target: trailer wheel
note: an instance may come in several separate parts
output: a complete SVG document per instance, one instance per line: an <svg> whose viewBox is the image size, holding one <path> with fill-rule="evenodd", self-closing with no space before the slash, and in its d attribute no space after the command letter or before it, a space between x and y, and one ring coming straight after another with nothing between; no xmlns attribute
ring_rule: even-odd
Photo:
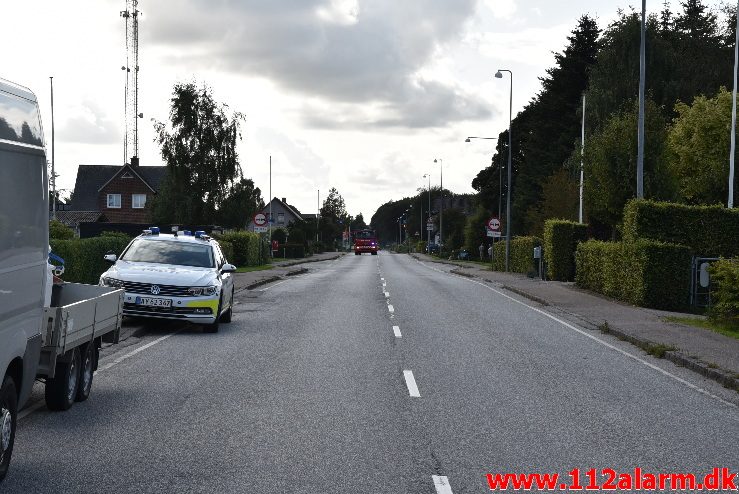
<svg viewBox="0 0 739 494"><path fill-rule="evenodd" d="M377 252L376 251L372 251L371 254L372 255L377 255Z"/></svg>
<svg viewBox="0 0 739 494"><path fill-rule="evenodd" d="M82 402L88 399L90 394L92 385L96 358L97 358L97 349L93 342L85 346L87 347L82 357L79 377L79 381L75 398L75 401Z"/></svg>
<svg viewBox="0 0 739 494"><path fill-rule="evenodd" d="M0 390L0 482L4 479L8 471L13 450L17 420L17 394L15 384L12 378L8 376L3 380Z"/></svg>
<svg viewBox="0 0 739 494"><path fill-rule="evenodd" d="M355 250L355 255L361 255L361 253L356 251Z"/></svg>
<svg viewBox="0 0 739 494"><path fill-rule="evenodd" d="M57 363L55 371L55 377L46 381L45 392L45 399L48 409L55 411L61 411L68 410L73 404L77 395L80 371L80 359L79 348L71 350L72 356L65 362L61 362Z"/></svg>

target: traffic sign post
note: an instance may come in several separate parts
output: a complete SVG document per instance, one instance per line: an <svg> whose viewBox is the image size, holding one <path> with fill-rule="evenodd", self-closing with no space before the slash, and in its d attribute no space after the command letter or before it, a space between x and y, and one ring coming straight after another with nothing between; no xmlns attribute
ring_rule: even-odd
<svg viewBox="0 0 739 494"><path fill-rule="evenodd" d="M260 212L255 214L253 218L254 227L254 231L258 233L266 233L268 230L267 223L268 223L266 214Z"/></svg>
<svg viewBox="0 0 739 494"><path fill-rule="evenodd" d="M494 216L489 218L485 224L485 226L487 237L492 237L491 252L491 270L493 269L494 257L494 247L496 238L501 238L501 223L498 217Z"/></svg>

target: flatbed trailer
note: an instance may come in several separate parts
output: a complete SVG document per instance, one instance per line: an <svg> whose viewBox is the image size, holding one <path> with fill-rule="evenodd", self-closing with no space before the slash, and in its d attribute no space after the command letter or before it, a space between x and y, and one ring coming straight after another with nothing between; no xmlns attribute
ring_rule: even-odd
<svg viewBox="0 0 739 494"><path fill-rule="evenodd" d="M98 365L99 350L103 342L118 343L123 314L123 290L106 287L72 283L62 283L53 285L51 306L44 309L41 329L42 345L36 377L45 381L45 397L48 408L55 410L65 410L71 407L74 401L85 401L91 392L93 374Z"/></svg>

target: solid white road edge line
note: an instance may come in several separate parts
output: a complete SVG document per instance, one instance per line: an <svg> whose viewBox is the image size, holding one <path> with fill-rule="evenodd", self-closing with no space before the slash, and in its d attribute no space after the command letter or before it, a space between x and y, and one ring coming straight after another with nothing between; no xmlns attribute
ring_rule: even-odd
<svg viewBox="0 0 739 494"><path fill-rule="evenodd" d="M393 328L394 334L396 338L401 338L402 336L399 326L393 326Z"/></svg>
<svg viewBox="0 0 739 494"><path fill-rule="evenodd" d="M433 475L432 478L437 494L454 494L449 484L447 476L443 476Z"/></svg>
<svg viewBox="0 0 739 494"><path fill-rule="evenodd" d="M449 274L465 281L480 285L512 301L530 309L550 319L555 321L572 330L605 346L622 354L627 357L637 361L650 368L660 373L677 381L693 390L705 395L733 408L739 408L736 404L729 402L714 394L684 379L641 358L615 346L557 317L542 310L532 306L484 283L460 276L428 266L424 262L416 260L421 264L430 269L443 273Z"/></svg>
<svg viewBox="0 0 739 494"><path fill-rule="evenodd" d="M153 341L136 348L130 352L107 363L99 367L95 374L105 371L119 364L129 358L177 334L180 331L177 331L163 336ZM21 420L39 409L45 406L45 400L41 400L29 407L24 409L18 413L18 420Z"/></svg>
<svg viewBox="0 0 739 494"><path fill-rule="evenodd" d="M415 380L413 374L411 370L405 370L403 371L410 397L420 397L420 393Z"/></svg>
<svg viewBox="0 0 739 494"><path fill-rule="evenodd" d="M122 356L117 358L110 362L97 369L96 373L103 372L113 367L143 351L177 334L177 331L163 336L153 341L141 346L130 352Z"/></svg>

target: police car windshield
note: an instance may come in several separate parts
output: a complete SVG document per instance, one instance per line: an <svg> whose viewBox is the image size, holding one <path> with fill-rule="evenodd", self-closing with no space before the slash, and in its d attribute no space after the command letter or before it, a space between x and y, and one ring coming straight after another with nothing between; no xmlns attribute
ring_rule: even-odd
<svg viewBox="0 0 739 494"><path fill-rule="evenodd" d="M211 245L186 242L167 241L148 239L137 239L124 254L121 259L125 261L155 263L210 268L214 267Z"/></svg>

